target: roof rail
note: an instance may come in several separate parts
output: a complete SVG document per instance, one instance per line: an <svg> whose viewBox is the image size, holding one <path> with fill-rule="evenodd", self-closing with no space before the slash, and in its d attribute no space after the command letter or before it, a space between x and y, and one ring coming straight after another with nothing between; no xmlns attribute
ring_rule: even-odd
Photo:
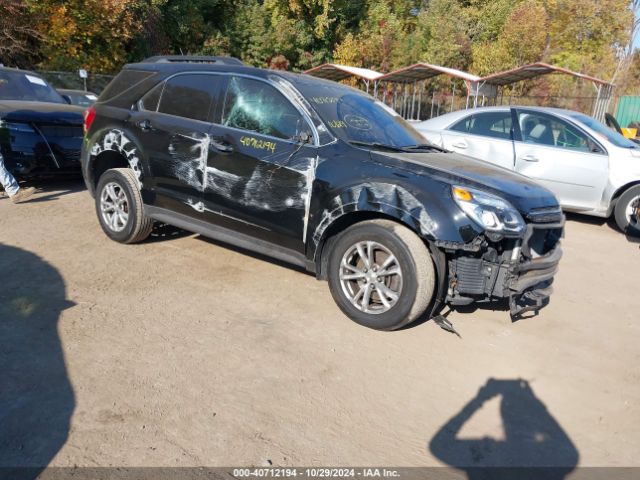
<svg viewBox="0 0 640 480"><path fill-rule="evenodd" d="M163 56L153 56L142 61L142 63L215 63L231 65L243 65L243 63L238 59L234 57L222 56L204 56L182 55L165 55Z"/></svg>

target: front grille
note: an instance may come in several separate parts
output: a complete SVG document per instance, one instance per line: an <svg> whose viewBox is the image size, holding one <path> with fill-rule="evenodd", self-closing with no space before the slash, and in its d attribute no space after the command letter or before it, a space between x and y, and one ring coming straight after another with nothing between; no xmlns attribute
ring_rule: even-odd
<svg viewBox="0 0 640 480"><path fill-rule="evenodd" d="M49 138L54 137L83 137L83 130L82 126L65 126L47 125L38 126L39 129L45 137Z"/></svg>
<svg viewBox="0 0 640 480"><path fill-rule="evenodd" d="M558 206L554 207L550 207L538 208L532 210L525 215L527 219L532 223L540 224L541 223L557 223L563 221L563 214L561 208Z"/></svg>

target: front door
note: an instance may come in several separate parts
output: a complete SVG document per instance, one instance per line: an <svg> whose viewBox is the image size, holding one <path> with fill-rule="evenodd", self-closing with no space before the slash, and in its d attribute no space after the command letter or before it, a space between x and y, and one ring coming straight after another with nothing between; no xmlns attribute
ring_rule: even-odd
<svg viewBox="0 0 640 480"><path fill-rule="evenodd" d="M516 171L533 178L553 192L564 208L579 210L588 210L600 207L602 196L608 180L608 157L604 149L593 139L577 127L565 120L550 114L522 109L516 111L518 122L518 137L515 143L516 159Z"/></svg>
<svg viewBox="0 0 640 480"><path fill-rule="evenodd" d="M304 252L303 240L309 197L314 176L317 154L311 140L305 141L312 131L305 119L289 100L270 83L257 79L234 76L228 78L224 107L220 113L220 119L211 130L210 146L217 154L208 158L204 195L204 209L208 220L299 252Z"/></svg>

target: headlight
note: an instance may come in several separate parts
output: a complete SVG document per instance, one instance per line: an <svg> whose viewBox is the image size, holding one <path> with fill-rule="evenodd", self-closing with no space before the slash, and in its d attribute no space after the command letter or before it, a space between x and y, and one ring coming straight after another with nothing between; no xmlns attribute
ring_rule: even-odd
<svg viewBox="0 0 640 480"><path fill-rule="evenodd" d="M35 131L29 124L9 122L0 119L0 128L5 128L12 132L31 133L35 133Z"/></svg>
<svg viewBox="0 0 640 480"><path fill-rule="evenodd" d="M524 221L521 215L509 202L495 195L485 192L473 189L456 186L452 186L452 195L454 200L467 216L487 231L502 234L518 235L522 233L526 226Z"/></svg>

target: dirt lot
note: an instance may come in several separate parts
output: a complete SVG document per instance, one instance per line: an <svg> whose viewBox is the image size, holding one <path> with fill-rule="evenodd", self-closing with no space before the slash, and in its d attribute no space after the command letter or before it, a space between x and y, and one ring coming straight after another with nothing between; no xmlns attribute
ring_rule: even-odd
<svg viewBox="0 0 640 480"><path fill-rule="evenodd" d="M111 466L273 465L373 465L418 466L456 463L609 466L640 466L640 248L606 223L573 216L568 220L564 256L551 305L536 318L512 323L505 311L455 312L449 317L463 337L459 338L429 322L396 333L379 333L349 322L333 303L327 285L302 272L218 244L198 236L161 228L151 242L126 247L108 240L98 226L90 197L77 182L47 184L32 202L18 206L0 198L0 465Z"/></svg>

